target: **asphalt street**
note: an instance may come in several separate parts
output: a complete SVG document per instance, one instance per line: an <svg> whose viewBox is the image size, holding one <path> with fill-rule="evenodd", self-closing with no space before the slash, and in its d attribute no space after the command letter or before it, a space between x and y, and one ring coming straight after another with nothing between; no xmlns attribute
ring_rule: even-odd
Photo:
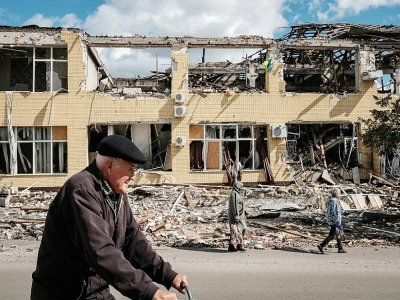
<svg viewBox="0 0 400 300"><path fill-rule="evenodd" d="M224 249L194 249L156 248L159 253L172 264L175 270L189 276L191 293L196 300L214 300L228 299L232 300L247 299L294 299L298 300L323 299L388 299L399 299L400 291L400 248L391 248L370 247L366 248L350 248L346 254L338 254L334 248L329 249L323 255L312 249L288 248L277 250L249 250L243 253L229 253ZM12 241L5 244L0 253L0 300L14 300L29 299L29 294L31 282L31 274L35 266L36 255L39 242L23 242L19 244ZM114 294L118 300L127 299L114 290ZM178 295L178 299L188 299L187 295ZM15 248L10 249L10 245Z"/></svg>

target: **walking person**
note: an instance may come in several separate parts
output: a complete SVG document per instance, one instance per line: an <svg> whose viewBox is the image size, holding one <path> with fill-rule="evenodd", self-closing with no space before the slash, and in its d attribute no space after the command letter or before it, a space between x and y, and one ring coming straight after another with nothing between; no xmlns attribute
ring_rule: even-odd
<svg viewBox="0 0 400 300"><path fill-rule="evenodd" d="M230 239L228 249L228 251L234 252L237 251L245 251L244 242L244 236L246 228L246 219L244 203L243 199L240 192L243 187L243 183L237 180L233 184L229 199L228 208L228 219L230 231Z"/></svg>
<svg viewBox="0 0 400 300"><path fill-rule="evenodd" d="M340 198L340 189L336 188L331 190L331 195L328 199L327 206L327 222L330 227L330 231L328 235L322 242L322 243L317 246L322 255L324 252L323 248L332 240L336 237L337 246L338 250L338 253L346 253L343 247L342 238L344 237L343 230L341 223L342 219L342 208L339 200Z"/></svg>
<svg viewBox="0 0 400 300"><path fill-rule="evenodd" d="M144 155L129 139L119 135L112 135L104 138L99 145L96 158L87 168L69 178L51 203L48 212L35 270L32 275L31 300L66 300L99 299L111 300L115 299L110 293L109 284L130 299L157 300L177 300L176 294L159 288L154 282L164 285L168 290L171 286L184 294L181 284L187 284L187 276L175 272L167 262L153 250L133 216L126 193L129 183L132 179L137 165L146 162Z"/></svg>

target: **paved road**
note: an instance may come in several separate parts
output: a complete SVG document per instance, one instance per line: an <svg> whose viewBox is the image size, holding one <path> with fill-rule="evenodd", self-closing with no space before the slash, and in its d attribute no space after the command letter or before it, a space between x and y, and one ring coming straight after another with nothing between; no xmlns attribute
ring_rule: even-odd
<svg viewBox="0 0 400 300"><path fill-rule="evenodd" d="M165 258L172 263L176 270L187 274L190 279L192 294L196 300L218 300L227 299L231 300L256 299L294 299L298 300L327 299L386 299L399 299L400 291L400 248L350 248L348 254L338 254L332 249L323 255L304 249L289 248L282 250L250 250L244 253L229 253L220 249L183 249L157 248L158 252ZM29 245L25 244L17 248L21 251L16 254L8 251L9 244L0 253L0 300L14 300L29 299L29 292L31 281L31 273L35 265L35 257L38 244ZM115 295L118 300L126 299L115 291ZM178 299L187 299L186 295L179 295Z"/></svg>

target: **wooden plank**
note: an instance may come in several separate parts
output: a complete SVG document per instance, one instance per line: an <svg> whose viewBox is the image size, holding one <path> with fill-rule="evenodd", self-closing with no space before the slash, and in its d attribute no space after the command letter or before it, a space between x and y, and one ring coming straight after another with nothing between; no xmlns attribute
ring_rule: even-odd
<svg viewBox="0 0 400 300"><path fill-rule="evenodd" d="M379 180L383 182L384 182L384 183L396 188L397 187L399 187L393 182L389 181L389 179L385 178L374 173L370 173L370 178L369 182L371 182L372 177L374 177Z"/></svg>
<svg viewBox="0 0 400 300"><path fill-rule="evenodd" d="M168 211L171 212L175 209L175 208L178 203L184 194L183 190L175 201L170 210Z"/></svg>
<svg viewBox="0 0 400 300"><path fill-rule="evenodd" d="M371 194L367 196L369 201L369 207L372 208L380 208L384 205L383 204L379 196Z"/></svg>
<svg viewBox="0 0 400 300"><path fill-rule="evenodd" d="M203 139L204 137L204 125L190 125L189 128L189 139Z"/></svg>
<svg viewBox="0 0 400 300"><path fill-rule="evenodd" d="M220 167L220 155L219 142L213 142L209 141L205 143L208 147L207 152L206 162L206 166L207 170L214 169L219 169Z"/></svg>
<svg viewBox="0 0 400 300"><path fill-rule="evenodd" d="M264 172L266 180L267 183L271 183L274 184L274 179L272 174L272 170L271 170L268 158L266 157L264 160Z"/></svg>
<svg viewBox="0 0 400 300"><path fill-rule="evenodd" d="M27 206L23 206L19 209L27 211L48 211L49 209L49 207L41 207Z"/></svg>
<svg viewBox="0 0 400 300"><path fill-rule="evenodd" d="M65 126L53 126L52 129L53 136L53 140L67 140L67 127Z"/></svg>
<svg viewBox="0 0 400 300"><path fill-rule="evenodd" d="M22 224L37 223L35 224L45 223L45 219L10 219L8 220L0 220L0 223L14 224L19 223L17 224Z"/></svg>
<svg viewBox="0 0 400 300"><path fill-rule="evenodd" d="M351 210L350 206L345 202L341 200L339 200L342 207L344 211L348 211Z"/></svg>
<svg viewBox="0 0 400 300"><path fill-rule="evenodd" d="M341 185L337 187L339 187L339 188L342 192L349 200L350 201L352 201L352 199L346 192Z"/></svg>
<svg viewBox="0 0 400 300"><path fill-rule="evenodd" d="M400 236L400 233L395 232L391 231L384 230L380 229L367 226L360 226L363 228L370 229L376 231L382 232L393 235L398 236Z"/></svg>
<svg viewBox="0 0 400 300"><path fill-rule="evenodd" d="M350 196L357 209L367 209L368 207L366 203L365 198L363 195L355 194L351 194Z"/></svg>

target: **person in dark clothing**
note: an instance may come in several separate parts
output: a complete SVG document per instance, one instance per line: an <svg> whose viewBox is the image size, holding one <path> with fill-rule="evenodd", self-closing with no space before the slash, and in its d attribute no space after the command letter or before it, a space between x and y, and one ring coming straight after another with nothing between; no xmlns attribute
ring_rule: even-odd
<svg viewBox="0 0 400 300"><path fill-rule="evenodd" d="M126 193L130 181L134 175L136 164L144 163L146 159L139 149L128 139L122 136L115 135L104 138L99 145L96 158L87 168L69 178L53 200L49 208L38 256L36 268L32 275L31 300L116 299L110 294L109 283L129 299L159 300L164 299L177 300L176 294L159 288L154 282L164 285L168 290L172 287L185 294L180 284L187 284L187 277L172 270L172 266L155 252L140 229L133 216Z"/></svg>
<svg viewBox="0 0 400 300"><path fill-rule="evenodd" d="M346 253L346 250L344 250L342 240L344 235L343 230L341 223L342 217L342 208L339 200L340 198L340 191L338 188L334 188L331 192L331 195L328 200L327 205L327 222L330 227L330 231L327 237L323 240L321 244L317 245L318 250L323 254L324 252L323 248L332 240L336 237L338 253Z"/></svg>
<svg viewBox="0 0 400 300"><path fill-rule="evenodd" d="M233 184L229 199L228 208L228 219L230 230L230 239L228 247L228 251L232 252L239 251L245 251L244 244L244 236L246 228L246 220L245 209L243 199L240 192L243 187L243 183L237 180L235 180Z"/></svg>

